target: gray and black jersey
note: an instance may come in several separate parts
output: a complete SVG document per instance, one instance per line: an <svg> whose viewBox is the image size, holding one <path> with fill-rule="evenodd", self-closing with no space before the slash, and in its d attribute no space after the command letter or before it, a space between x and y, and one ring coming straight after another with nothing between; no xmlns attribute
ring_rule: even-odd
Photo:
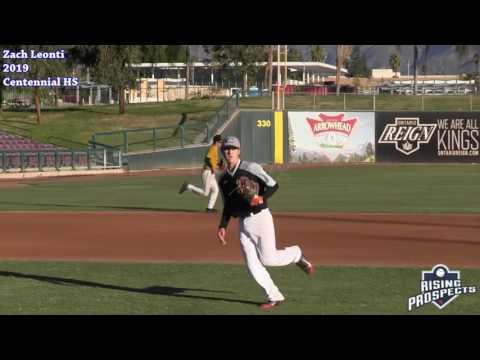
<svg viewBox="0 0 480 360"><path fill-rule="evenodd" d="M260 164L240 160L235 169L231 172L226 169L219 179L219 184L223 198L224 206L222 217L219 227L226 227L231 217L247 217L253 213L253 215L268 207L267 200L279 187L276 181L269 175L265 171ZM258 195L262 196L264 200L263 204L251 207L237 192L237 180L243 176L256 181L259 185L259 191Z"/></svg>

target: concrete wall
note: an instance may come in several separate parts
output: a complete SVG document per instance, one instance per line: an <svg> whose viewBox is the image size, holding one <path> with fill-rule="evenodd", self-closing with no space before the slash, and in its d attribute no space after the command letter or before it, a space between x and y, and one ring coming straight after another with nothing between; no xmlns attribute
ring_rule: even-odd
<svg viewBox="0 0 480 360"><path fill-rule="evenodd" d="M241 154L241 158L248 161L253 161L261 163L273 163L273 154L274 146L273 139L274 125L272 111L246 111L242 110L238 118L231 123L225 130L222 135L224 136L236 136L240 141L242 145Z"/></svg>
<svg viewBox="0 0 480 360"><path fill-rule="evenodd" d="M242 110L225 129L222 133L222 136L235 136L239 138L242 144L241 155L242 159L262 163L272 163L274 159L274 124L272 111L246 111ZM128 156L128 161L129 169L134 170L144 170L170 167L174 168L189 167L195 167L203 164L205 154L208 148L208 144L194 145L183 148L176 148L161 150L153 152L134 154Z"/></svg>
<svg viewBox="0 0 480 360"><path fill-rule="evenodd" d="M209 145L205 144L201 145L198 145L181 148L175 148L153 152L130 155L128 157L128 164L129 170L142 170L164 168L168 167L177 168L182 168L195 167L203 164L205 155Z"/></svg>

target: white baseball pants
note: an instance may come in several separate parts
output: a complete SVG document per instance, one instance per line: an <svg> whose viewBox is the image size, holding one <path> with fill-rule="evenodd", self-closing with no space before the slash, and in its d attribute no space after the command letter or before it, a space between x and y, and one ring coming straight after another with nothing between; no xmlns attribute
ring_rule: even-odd
<svg viewBox="0 0 480 360"><path fill-rule="evenodd" d="M202 175L203 189L190 184L188 184L187 189L197 194L202 196L209 197L207 208L213 209L215 205L219 192L218 184L214 173L210 170L203 170Z"/></svg>
<svg viewBox="0 0 480 360"><path fill-rule="evenodd" d="M239 222L240 234L240 240L242 252L245 258L247 267L250 273L256 281L264 290L269 301L283 301L284 297L274 283L265 267L266 266L283 266L298 262L302 254L299 246L295 246L287 247L282 250L277 250L276 245L275 232L273 220L271 213L267 208L256 214L252 215L246 218L240 218Z"/></svg>

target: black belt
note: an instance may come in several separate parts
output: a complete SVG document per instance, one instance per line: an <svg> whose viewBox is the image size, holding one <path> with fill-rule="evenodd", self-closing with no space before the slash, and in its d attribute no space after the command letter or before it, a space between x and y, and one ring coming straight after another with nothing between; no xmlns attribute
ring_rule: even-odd
<svg viewBox="0 0 480 360"><path fill-rule="evenodd" d="M266 208L259 208L261 209L256 209L245 214L239 215L240 218L246 218L259 213Z"/></svg>

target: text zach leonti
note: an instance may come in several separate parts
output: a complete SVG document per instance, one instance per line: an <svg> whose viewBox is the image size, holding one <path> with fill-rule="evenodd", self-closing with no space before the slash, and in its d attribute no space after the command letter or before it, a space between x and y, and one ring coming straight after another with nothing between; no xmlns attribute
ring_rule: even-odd
<svg viewBox="0 0 480 360"><path fill-rule="evenodd" d="M29 59L27 58L34 59L64 59L66 58L64 50L59 50L52 52L43 52L34 50L30 50L30 52L25 51L23 49L17 52L13 52L8 49L2 49L2 55L3 59Z"/></svg>

